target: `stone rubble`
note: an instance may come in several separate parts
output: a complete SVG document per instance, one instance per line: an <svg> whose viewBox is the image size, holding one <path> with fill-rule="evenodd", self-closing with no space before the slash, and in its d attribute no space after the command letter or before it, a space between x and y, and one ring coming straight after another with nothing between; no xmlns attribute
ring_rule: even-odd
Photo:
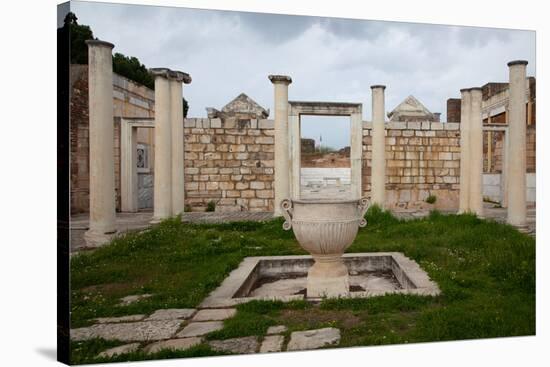
<svg viewBox="0 0 550 367"><path fill-rule="evenodd" d="M139 295L131 295L121 298L120 301L119 306L126 306L144 299L148 298L152 296L152 294L143 294Z"/></svg>

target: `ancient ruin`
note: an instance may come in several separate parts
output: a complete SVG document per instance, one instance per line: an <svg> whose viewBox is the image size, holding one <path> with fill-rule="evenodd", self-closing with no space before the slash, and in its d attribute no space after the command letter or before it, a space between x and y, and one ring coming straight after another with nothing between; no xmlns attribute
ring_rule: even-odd
<svg viewBox="0 0 550 367"><path fill-rule="evenodd" d="M432 113L413 96L408 97L385 117L385 86L372 86L372 120L363 121L361 103L288 101L288 91L293 79L283 75L268 76L274 87L274 115L243 93L220 109L208 108L208 118L183 118L181 100L182 83L188 84L192 80L188 74L163 68L152 69L156 85L154 94L114 75L109 62L113 45L102 41L89 41L90 59L84 93L73 93L73 105L78 106L82 97L89 98L89 112L79 114L90 121L88 126L74 120L74 152L80 155L73 161L72 212L89 212L90 222L86 240L90 247L106 243L116 231L116 212L135 212L149 205L153 206L153 223L188 210L201 211L212 203L216 212L271 212L276 216L281 216L280 203L284 198L301 199L301 159L300 117L306 115L349 116L351 122L349 187L345 192L351 200L369 196L372 202L388 209L421 210L433 208L484 215L483 199L494 200L508 209L508 222L519 227L525 227L527 205L534 202L534 78L526 78L525 61L509 62L510 83L461 90L461 100L448 100L447 122L440 122L439 113ZM83 71L75 70L73 88L80 88ZM123 107L113 109L113 101L121 98ZM426 198L436 196L436 203L427 203Z"/></svg>

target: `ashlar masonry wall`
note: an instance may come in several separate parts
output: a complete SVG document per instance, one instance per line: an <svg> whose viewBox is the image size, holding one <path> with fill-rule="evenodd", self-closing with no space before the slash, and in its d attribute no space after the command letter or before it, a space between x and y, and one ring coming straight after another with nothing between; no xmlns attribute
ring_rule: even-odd
<svg viewBox="0 0 550 367"><path fill-rule="evenodd" d="M273 183L274 179L274 120L261 119L217 118L187 118L184 123L185 149L185 189L186 205L195 210L204 210L211 200L216 204L216 211L273 211L274 199Z"/></svg>
<svg viewBox="0 0 550 367"><path fill-rule="evenodd" d="M441 209L456 209L458 205L460 165L460 123L422 122L386 122L386 208L414 209L427 208L433 207L425 201L429 195L433 195L437 198L434 207ZM372 129L372 122L363 122L363 190L367 195L370 191L371 173L372 143L371 133Z"/></svg>

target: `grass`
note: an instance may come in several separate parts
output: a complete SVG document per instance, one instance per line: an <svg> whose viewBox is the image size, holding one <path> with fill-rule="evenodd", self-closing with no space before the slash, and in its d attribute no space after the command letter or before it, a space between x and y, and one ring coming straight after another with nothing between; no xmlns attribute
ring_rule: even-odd
<svg viewBox="0 0 550 367"><path fill-rule="evenodd" d="M349 299L325 300L316 306L305 302L252 302L239 306L236 316L224 322L224 328L208 335L206 339L223 339L252 335L264 335L269 325L287 325L289 332L330 326L339 327L342 333L341 346L372 345L527 335L535 334L535 240L507 225L479 219L472 215L443 215L433 211L429 218L401 221L374 206L367 214L368 226L361 230L348 252L399 251L418 262L440 286L443 295L436 297L394 295L365 299ZM304 254L291 232L282 231L280 219L262 223L252 222L212 225L189 225L174 217L141 234L129 234L96 251L75 256L71 259L72 328L89 325L92 318L147 313L162 308L196 307L246 256ZM94 355L118 343L95 341L72 344L73 363L99 362ZM204 344L184 352L163 352L152 357L139 352L117 357L116 361L210 355L216 354ZM116 306L122 296L151 292L153 296L128 306Z"/></svg>

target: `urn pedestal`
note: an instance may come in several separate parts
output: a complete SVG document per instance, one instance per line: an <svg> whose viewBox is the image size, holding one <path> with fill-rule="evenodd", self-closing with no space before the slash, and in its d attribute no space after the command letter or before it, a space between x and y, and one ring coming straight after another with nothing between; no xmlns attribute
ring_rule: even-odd
<svg viewBox="0 0 550 367"><path fill-rule="evenodd" d="M368 199L364 198L359 200L296 200L286 199L281 202L281 207L286 220L282 227L286 230L293 229L296 238L302 247L311 254L315 261L314 265L309 269L307 279L307 298L348 296L350 291L348 270L342 259L342 255L354 240L357 234L359 227L363 227L367 224L364 216L368 208L369 203Z"/></svg>

